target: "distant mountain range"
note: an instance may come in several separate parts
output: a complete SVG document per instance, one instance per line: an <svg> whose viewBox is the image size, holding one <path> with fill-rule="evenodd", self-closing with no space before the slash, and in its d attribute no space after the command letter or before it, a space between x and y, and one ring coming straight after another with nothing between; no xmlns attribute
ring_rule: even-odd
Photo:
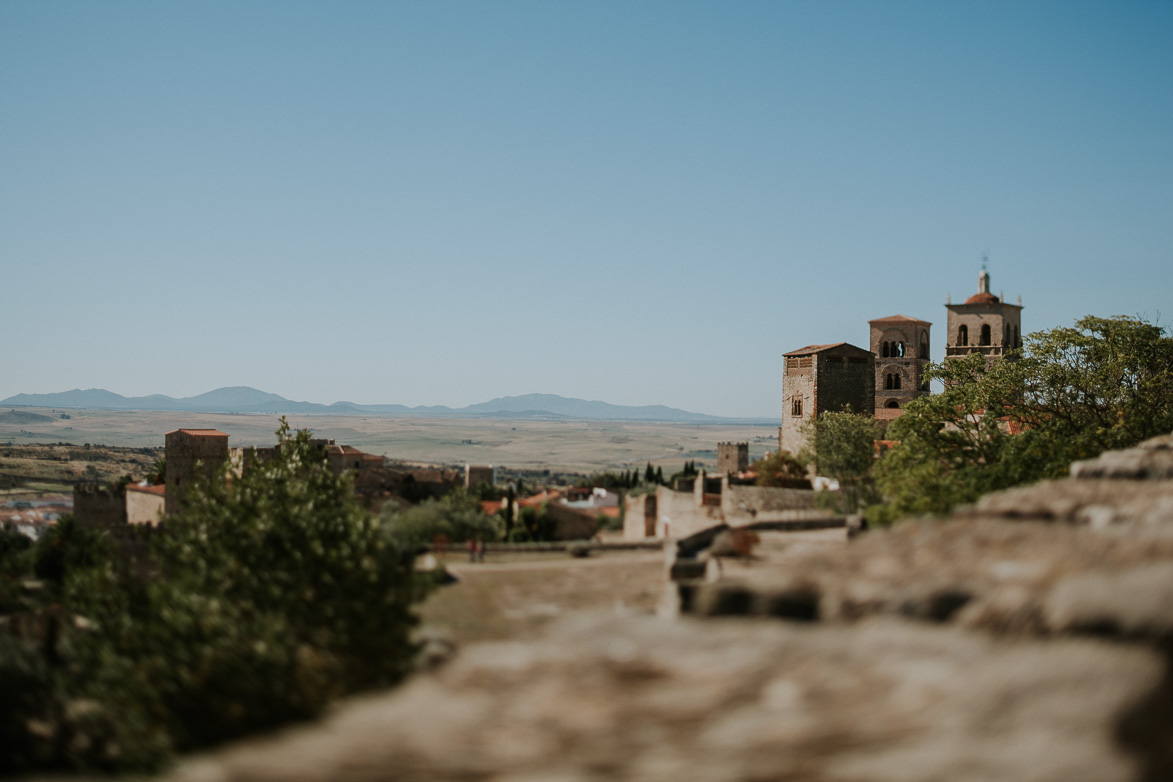
<svg viewBox="0 0 1173 782"><path fill-rule="evenodd" d="M400 415L423 417L471 417L632 421L656 421L690 423L716 423L736 420L685 411L660 405L626 406L546 394L532 394L501 398L460 408L441 406L408 406L393 404L364 405L343 401L328 405L288 400L278 395L243 386L220 388L200 395L178 399L159 394L139 397L126 397L103 389L75 390L45 394L19 394L0 401L0 406L8 406L184 412Z"/></svg>

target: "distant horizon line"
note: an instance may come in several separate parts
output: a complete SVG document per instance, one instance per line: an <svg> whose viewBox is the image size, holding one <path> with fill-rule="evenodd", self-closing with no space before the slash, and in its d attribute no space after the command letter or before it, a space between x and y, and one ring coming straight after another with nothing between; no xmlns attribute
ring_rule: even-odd
<svg viewBox="0 0 1173 782"><path fill-rule="evenodd" d="M661 404L627 405L540 392L499 396L486 401L455 407L447 405L407 405L396 403L360 404L345 399L329 403L292 400L281 395L244 385L221 386L199 394L177 397L159 393L129 396L98 387L84 389L76 387L67 391L40 393L21 392L0 400L0 405L15 407L57 407L71 409L114 409L167 412L332 414L380 414L385 415L426 414L459 417L546 417L593 420L666 420L684 423L716 423L743 422L755 424L777 423L777 416L723 416L690 411Z"/></svg>

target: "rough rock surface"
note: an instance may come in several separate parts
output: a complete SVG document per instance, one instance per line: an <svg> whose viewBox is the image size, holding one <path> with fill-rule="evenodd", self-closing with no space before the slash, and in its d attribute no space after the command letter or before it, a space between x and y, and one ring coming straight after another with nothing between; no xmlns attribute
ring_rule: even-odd
<svg viewBox="0 0 1173 782"><path fill-rule="evenodd" d="M1151 650L1119 648L1103 641L1067 639L1035 644L1003 643L983 634L892 619L829 627L747 621L582 616L554 627L541 642L481 644L463 651L451 665L411 683L398 693L351 704L322 724L190 762L173 775L173 782L368 780L664 780L863 780L913 782L935 780L1128 780L1141 774L1140 760L1118 744L1109 728L1158 685L1164 666Z"/></svg>
<svg viewBox="0 0 1173 782"><path fill-rule="evenodd" d="M695 558L666 593L696 616L657 618L645 615L569 617L531 643L480 643L458 651L453 660L391 692L343 704L324 722L187 760L169 776L175 782L429 780L528 782L539 780L818 780L822 781L1173 780L1173 439L1171 435L1073 467L1073 477L990 496L950 520L908 522L847 541L821 533L763 533L751 556Z"/></svg>

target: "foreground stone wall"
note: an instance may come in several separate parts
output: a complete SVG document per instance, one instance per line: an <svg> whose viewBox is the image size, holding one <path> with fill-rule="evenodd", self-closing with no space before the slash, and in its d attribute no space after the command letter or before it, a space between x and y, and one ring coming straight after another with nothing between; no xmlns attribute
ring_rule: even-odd
<svg viewBox="0 0 1173 782"><path fill-rule="evenodd" d="M719 534L710 541L708 579L695 588L695 614L674 618L632 614L569 617L536 641L477 644L398 690L343 704L324 722L187 760L169 777L177 782L376 780L641 781L811 780L851 782L928 782L1173 780L1173 436L1074 467L1072 478L994 495L947 521L914 521L838 543L809 535L763 539L749 560L718 553Z"/></svg>
<svg viewBox="0 0 1173 782"><path fill-rule="evenodd" d="M815 494L814 490L770 487L746 486L726 483L722 490L721 509L727 525L736 526L761 521L779 521L799 517L810 517L814 504Z"/></svg>
<svg viewBox="0 0 1173 782"><path fill-rule="evenodd" d="M703 492L699 488L689 492L680 492L661 486L656 491L656 517L655 533L658 538L674 538L683 537L720 523L722 519L720 508L703 504ZM695 484L703 487L703 481L699 477Z"/></svg>

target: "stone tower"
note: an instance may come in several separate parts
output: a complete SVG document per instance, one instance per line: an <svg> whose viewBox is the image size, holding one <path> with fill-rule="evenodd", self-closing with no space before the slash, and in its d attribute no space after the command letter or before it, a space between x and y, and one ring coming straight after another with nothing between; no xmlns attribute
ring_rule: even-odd
<svg viewBox="0 0 1173 782"><path fill-rule="evenodd" d="M784 354L783 397L782 425L779 430L779 448L797 454L807 443L802 428L805 422L827 411L841 411L848 408L857 413L871 413L875 407L875 357L870 351L845 343L827 345L814 345Z"/></svg>
<svg viewBox="0 0 1173 782"><path fill-rule="evenodd" d="M170 515L178 510L183 491L196 477L198 461L202 477L209 479L214 475L218 466L229 457L228 434L212 429L180 429L165 434L166 462L166 476L165 515Z"/></svg>
<svg viewBox="0 0 1173 782"><path fill-rule="evenodd" d="M870 320L870 349L876 355L875 390L875 417L880 420L890 420L900 415L906 403L916 397L929 394L924 371L929 360L931 323L902 315Z"/></svg>
<svg viewBox="0 0 1173 782"><path fill-rule="evenodd" d="M744 472L748 467L748 443L719 442L717 456L717 474L721 475Z"/></svg>
<svg viewBox="0 0 1173 782"><path fill-rule="evenodd" d="M964 304L946 304L948 314L947 329L946 357L958 357L977 352L985 356L988 363L995 361L1022 345L1020 332L1021 298L1018 305L1005 303L1002 298L990 293L990 276L984 267L978 277L978 292L966 300Z"/></svg>

